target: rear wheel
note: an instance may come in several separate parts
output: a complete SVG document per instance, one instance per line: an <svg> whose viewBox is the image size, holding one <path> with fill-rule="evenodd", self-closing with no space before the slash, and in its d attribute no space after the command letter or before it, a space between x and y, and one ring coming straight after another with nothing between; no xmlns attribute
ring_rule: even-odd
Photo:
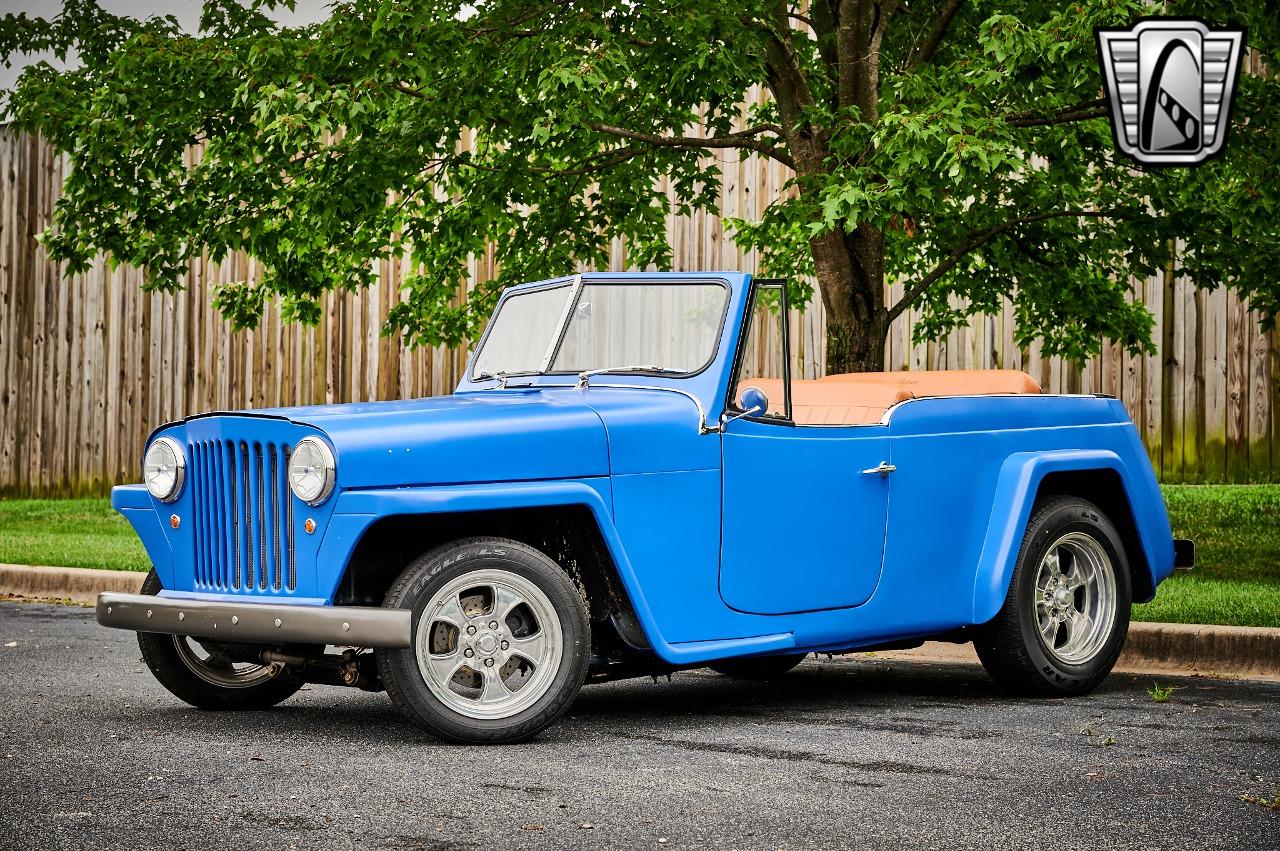
<svg viewBox="0 0 1280 851"><path fill-rule="evenodd" d="M301 677L288 666L246 663L232 660L220 645L184 636L139 632L137 637L143 660L159 682L174 695L197 708L213 710L243 710L264 709L275 705L296 693L303 684ZM142 594L157 594L162 585L153 569L143 583Z"/></svg>
<svg viewBox="0 0 1280 851"><path fill-rule="evenodd" d="M804 659L807 654L787 654L769 656L728 659L717 662L709 666L713 671L732 678L752 680L767 680L780 677L791 671Z"/></svg>
<svg viewBox="0 0 1280 851"><path fill-rule="evenodd" d="M442 739L464 743L507 743L531 738L565 713L585 679L590 649L590 627L584 599L564 571L545 554L525 544L500 538L474 538L457 541L431 551L407 567L388 592L383 606L412 610L413 647L377 650L378 671L394 704L408 718Z"/></svg>
<svg viewBox="0 0 1280 851"><path fill-rule="evenodd" d="M984 667L998 683L1015 692L1042 695L1070 695L1090 692L1111 672L1127 636L1131 604L1130 572L1121 540L1112 522L1093 504L1077 497L1057 496L1039 503L1031 516L1004 606L974 643Z"/></svg>

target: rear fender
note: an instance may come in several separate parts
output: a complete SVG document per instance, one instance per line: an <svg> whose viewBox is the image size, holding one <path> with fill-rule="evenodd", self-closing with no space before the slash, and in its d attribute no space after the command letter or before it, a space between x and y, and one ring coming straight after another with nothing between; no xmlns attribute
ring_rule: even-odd
<svg viewBox="0 0 1280 851"><path fill-rule="evenodd" d="M1152 588L1172 571L1174 556L1171 530L1154 475L1147 471L1135 471L1115 452L1108 450L1057 450L1053 451L1013 453L1003 463L993 496L992 509L975 579L972 623L983 624L996 616L1005 601L1030 516L1042 483L1047 476L1056 473L1111 469L1117 474L1128 503L1144 564L1131 564L1131 570L1145 572L1143 585Z"/></svg>

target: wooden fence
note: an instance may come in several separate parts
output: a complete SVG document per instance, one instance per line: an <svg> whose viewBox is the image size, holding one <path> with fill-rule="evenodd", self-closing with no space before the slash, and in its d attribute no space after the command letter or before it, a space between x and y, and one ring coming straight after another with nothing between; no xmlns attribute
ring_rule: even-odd
<svg viewBox="0 0 1280 851"><path fill-rule="evenodd" d="M271 308L259 330L233 333L211 308L212 288L219 282L254 278L254 264L242 258L192 263L184 292L174 295L143 293L138 270L97 263L85 274L65 278L33 238L48 221L67 163L41 141L0 127L0 492L9 494L100 493L114 483L138 480L140 447L150 430L165 422L201 411L423 396L450 392L465 363L466 352L441 348L409 350L379 332L404 270L394 263L382 263L377 283L365 292L327 296L322 323L314 329L282 324ZM1280 433L1276 422L1280 368L1271 333L1261 331L1256 316L1232 292L1196 292L1177 277L1140 282L1137 292L1156 318L1157 355L1132 357L1110 343L1081 369L1015 346L1010 306L997 316L981 317L937 343L912 345L909 313L894 323L885 364L892 369L1021 367L1038 378L1049 392L1107 392L1124 400L1164 481L1266 481L1280 477ZM754 269L756 258L727 240L718 216L702 215L668 222L676 269ZM725 152L721 208L724 215L753 217L782 191L787 175L781 166ZM821 307L817 304L792 318L793 347L805 376L817 375L823 360L824 331ZM480 257L470 270L477 280L492 274L492 257Z"/></svg>

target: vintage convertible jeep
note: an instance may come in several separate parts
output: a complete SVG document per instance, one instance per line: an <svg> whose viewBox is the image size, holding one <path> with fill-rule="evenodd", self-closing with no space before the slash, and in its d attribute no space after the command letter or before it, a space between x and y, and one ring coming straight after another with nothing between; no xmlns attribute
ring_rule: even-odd
<svg viewBox="0 0 1280 851"><path fill-rule="evenodd" d="M273 706L308 681L386 690L403 714L438 736L461 743L527 739L556 721L585 683L701 666L739 677L781 676L809 653L904 647L929 639L973 641L991 676L1012 690L1046 696L1085 693L1107 676L1126 638L1131 602L1151 600L1158 583L1193 559L1190 542L1174 541L1152 468L1122 405L1111 397L1042 395L1033 379L1020 372L831 375L817 381L792 378L782 287L741 273L590 274L514 287L505 294L454 395L441 398L202 415L160 428L147 443L143 484L115 488L112 502L135 526L154 566L140 595L102 594L96 610L100 624L137 631L144 659L164 687L197 708L228 709Z"/></svg>

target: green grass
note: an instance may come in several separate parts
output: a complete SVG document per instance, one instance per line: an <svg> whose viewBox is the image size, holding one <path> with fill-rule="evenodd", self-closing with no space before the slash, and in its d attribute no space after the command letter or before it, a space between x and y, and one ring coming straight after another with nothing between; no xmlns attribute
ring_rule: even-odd
<svg viewBox="0 0 1280 851"><path fill-rule="evenodd" d="M149 569L149 562L141 544L129 523L112 509L107 499L22 499L18 500L0 500L0 562L9 563L143 571Z"/></svg>
<svg viewBox="0 0 1280 851"><path fill-rule="evenodd" d="M1280 485L1167 485L1164 491L1175 536L1195 540L1197 566L1189 573L1178 572L1158 588L1154 602L1134 607L1134 620L1146 621L1280 627Z"/></svg>
<svg viewBox="0 0 1280 851"><path fill-rule="evenodd" d="M1219 485L1171 485L1164 488L1175 536L1193 538L1197 547L1197 566L1191 573L1178 573L1159 587L1155 601L1134 607L1134 620L1280 627L1280 485L1233 486ZM146 555L128 523L102 499L71 500L0 500L0 562L132 570L147 570Z"/></svg>

